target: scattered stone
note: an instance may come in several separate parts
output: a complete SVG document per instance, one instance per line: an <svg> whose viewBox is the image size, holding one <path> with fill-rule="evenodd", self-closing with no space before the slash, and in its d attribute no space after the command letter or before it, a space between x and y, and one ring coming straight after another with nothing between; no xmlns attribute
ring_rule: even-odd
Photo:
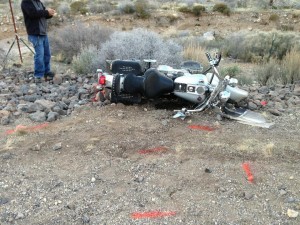
<svg viewBox="0 0 300 225"><path fill-rule="evenodd" d="M69 204L68 203L66 207L71 210L75 210L76 206L74 205L76 204L70 203Z"/></svg>
<svg viewBox="0 0 300 225"><path fill-rule="evenodd" d="M56 151L62 149L62 143L58 143L53 146L53 150Z"/></svg>
<svg viewBox="0 0 300 225"><path fill-rule="evenodd" d="M287 193L287 191L282 189L279 191L280 196L286 195Z"/></svg>
<svg viewBox="0 0 300 225"><path fill-rule="evenodd" d="M258 93L264 94L268 94L270 91L270 89L266 86L262 86L262 87L258 89Z"/></svg>
<svg viewBox="0 0 300 225"><path fill-rule="evenodd" d="M291 209L288 209L287 212L288 217L293 218L294 218L298 217L299 213L299 212L296 211Z"/></svg>
<svg viewBox="0 0 300 225"><path fill-rule="evenodd" d="M293 93L297 96L300 96L300 85L298 84L299 85L295 86Z"/></svg>
<svg viewBox="0 0 300 225"><path fill-rule="evenodd" d="M1 198L0 196L0 205L3 205L8 203L9 201L9 199L7 198Z"/></svg>
<svg viewBox="0 0 300 225"><path fill-rule="evenodd" d="M29 115L29 117L32 121L37 122L45 122L46 120L46 113L44 112L39 111L34 113L33 113Z"/></svg>
<svg viewBox="0 0 300 225"><path fill-rule="evenodd" d="M13 154L11 153L4 153L2 156L3 161L4 160L8 160L13 158Z"/></svg>
<svg viewBox="0 0 300 225"><path fill-rule="evenodd" d="M258 109L258 107L255 103L251 102L249 102L248 106L250 110L254 110Z"/></svg>
<svg viewBox="0 0 300 225"><path fill-rule="evenodd" d="M10 119L9 116L4 116L6 117L2 117L1 120L1 125L8 125L10 123Z"/></svg>
<svg viewBox="0 0 300 225"><path fill-rule="evenodd" d="M280 116L281 114L278 110L274 109L269 109L268 111L272 114L276 116Z"/></svg>
<svg viewBox="0 0 300 225"><path fill-rule="evenodd" d="M134 180L135 182L140 183L144 181L144 177L136 177Z"/></svg>
<svg viewBox="0 0 300 225"><path fill-rule="evenodd" d="M82 220L83 224L86 224L90 222L90 219L88 215L86 214L85 213L82 217Z"/></svg>
<svg viewBox="0 0 300 225"><path fill-rule="evenodd" d="M34 146L29 148L29 150L34 151L40 151L41 150L41 146L42 145L38 144Z"/></svg>
<svg viewBox="0 0 300 225"><path fill-rule="evenodd" d="M59 113L55 112L52 112L52 111L48 113L47 118L47 122L52 122L58 119L59 117Z"/></svg>
<svg viewBox="0 0 300 225"><path fill-rule="evenodd" d="M22 213L20 212L19 211L15 217L16 220L19 220L25 218L25 215Z"/></svg>
<svg viewBox="0 0 300 225"><path fill-rule="evenodd" d="M285 202L288 203L294 203L296 201L293 197L289 197L285 199Z"/></svg>
<svg viewBox="0 0 300 225"><path fill-rule="evenodd" d="M249 200L253 198L254 196L255 195L249 192L244 192L244 198L247 200Z"/></svg>
<svg viewBox="0 0 300 225"><path fill-rule="evenodd" d="M205 168L205 173L212 173L211 169L207 168Z"/></svg>
<svg viewBox="0 0 300 225"><path fill-rule="evenodd" d="M169 121L167 120L162 120L162 122L161 122L163 126L167 126Z"/></svg>

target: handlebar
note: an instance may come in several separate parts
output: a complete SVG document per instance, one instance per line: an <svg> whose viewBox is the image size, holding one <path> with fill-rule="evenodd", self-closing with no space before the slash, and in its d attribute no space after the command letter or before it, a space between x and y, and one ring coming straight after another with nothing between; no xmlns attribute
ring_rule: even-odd
<svg viewBox="0 0 300 225"><path fill-rule="evenodd" d="M205 54L209 62L213 61L212 60L212 58L210 54L211 53L206 52Z"/></svg>
<svg viewBox="0 0 300 225"><path fill-rule="evenodd" d="M216 57L213 59L210 54L211 53L207 52L205 54L208 60L212 66L218 66L220 62L222 57L221 58L221 54L219 55L216 54Z"/></svg>

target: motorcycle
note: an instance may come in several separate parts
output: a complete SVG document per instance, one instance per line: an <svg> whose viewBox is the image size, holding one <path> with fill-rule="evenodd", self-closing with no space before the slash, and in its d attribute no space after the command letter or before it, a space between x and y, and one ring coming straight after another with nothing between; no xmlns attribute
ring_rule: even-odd
<svg viewBox="0 0 300 225"><path fill-rule="evenodd" d="M215 112L222 117L236 120L242 123L268 128L274 123L268 123L263 116L244 107L239 107L239 103L246 100L248 96L248 92L239 88L237 79L227 76L223 78L218 71L218 67L222 57L218 54L213 58L209 53L205 53L210 65L203 73L190 73L187 67L181 70L177 70L167 67L167 73L160 72L159 70L151 67L151 63L156 62L153 60L143 60L147 63L148 67L144 72L140 62L136 60L114 60L110 65L111 74L105 73L101 70L97 70L98 74L98 89L109 98L111 102L116 103L120 102L127 104L133 104L140 103L143 98L150 99L160 98L163 96L174 96L194 104L193 109L183 108L179 110L174 110L176 114L172 117L184 119L191 114L201 112L212 107Z"/></svg>

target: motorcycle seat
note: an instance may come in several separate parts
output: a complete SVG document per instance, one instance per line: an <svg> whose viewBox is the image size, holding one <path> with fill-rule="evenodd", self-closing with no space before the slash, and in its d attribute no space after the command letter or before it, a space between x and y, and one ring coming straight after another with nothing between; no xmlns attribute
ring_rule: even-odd
<svg viewBox="0 0 300 225"><path fill-rule="evenodd" d="M133 94L134 93L139 93L143 95L148 98L155 98L167 93L171 93L174 89L174 84L173 80L160 73L158 70L154 69L148 69L143 76L137 76L133 74L129 74L125 77L124 82L124 88L125 92Z"/></svg>

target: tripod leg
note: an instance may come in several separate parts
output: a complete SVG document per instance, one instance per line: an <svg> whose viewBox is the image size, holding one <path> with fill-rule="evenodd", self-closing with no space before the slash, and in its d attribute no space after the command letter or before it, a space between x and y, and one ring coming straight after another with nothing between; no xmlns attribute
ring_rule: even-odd
<svg viewBox="0 0 300 225"><path fill-rule="evenodd" d="M19 38L26 47L34 54L36 53L28 46L28 45L23 39L19 37Z"/></svg>
<svg viewBox="0 0 300 225"><path fill-rule="evenodd" d="M9 49L3 61L5 67L5 63L10 52L12 48L15 43L16 39L15 38Z"/></svg>

